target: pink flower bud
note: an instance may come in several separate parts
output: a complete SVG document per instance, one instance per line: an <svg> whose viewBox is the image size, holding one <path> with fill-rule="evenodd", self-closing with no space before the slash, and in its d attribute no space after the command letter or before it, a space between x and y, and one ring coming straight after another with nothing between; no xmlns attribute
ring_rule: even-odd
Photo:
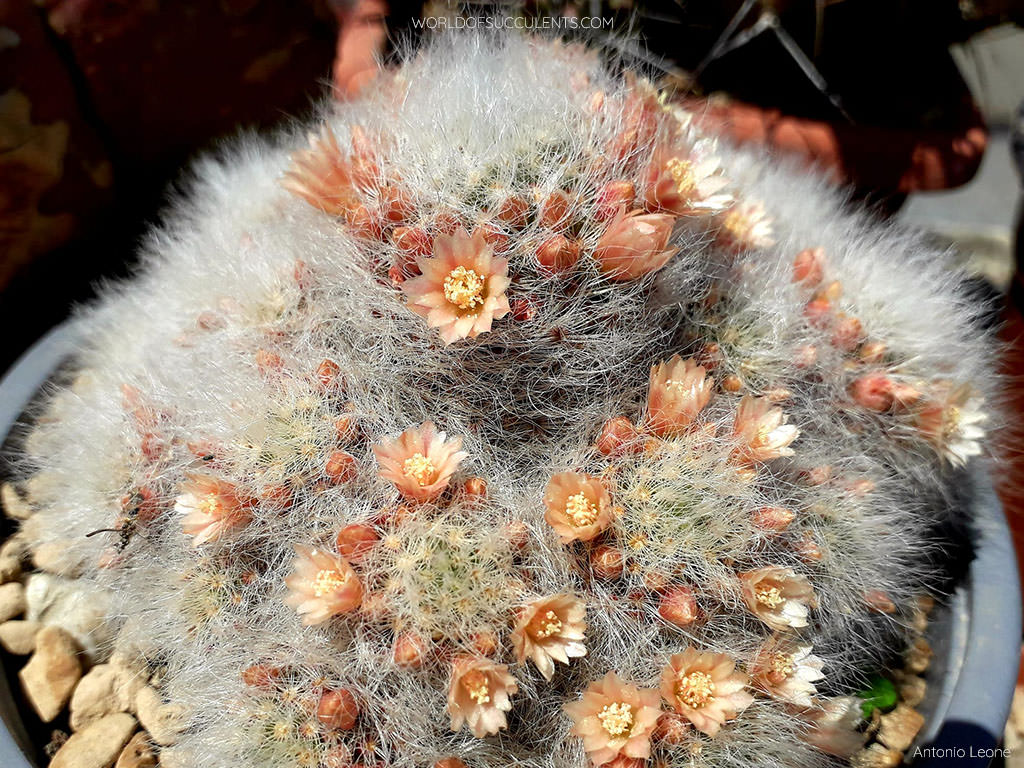
<svg viewBox="0 0 1024 768"><path fill-rule="evenodd" d="M668 214L633 212L629 213L621 212L612 219L598 243L593 255L601 270L615 281L633 280L660 269L679 251L668 246L676 218Z"/></svg>
<svg viewBox="0 0 1024 768"><path fill-rule="evenodd" d="M658 607L658 613L665 621L680 627L686 626L694 622L698 615L698 608L693 590L687 586L678 586L668 589L660 601Z"/></svg>
<svg viewBox="0 0 1024 768"><path fill-rule="evenodd" d="M328 728L347 731L354 727L359 714L358 704L353 694L346 689L326 690L321 696L317 709L317 719Z"/></svg>
<svg viewBox="0 0 1024 768"><path fill-rule="evenodd" d="M537 259L544 271L554 274L572 269L576 264L580 255L580 245L578 241L571 240L561 235L554 235L543 242L538 248L536 253Z"/></svg>
<svg viewBox="0 0 1024 768"><path fill-rule="evenodd" d="M799 252L794 259L793 272L793 282L802 283L808 286L818 285L822 281L824 274L824 266L825 256L824 249L820 248L806 249Z"/></svg>

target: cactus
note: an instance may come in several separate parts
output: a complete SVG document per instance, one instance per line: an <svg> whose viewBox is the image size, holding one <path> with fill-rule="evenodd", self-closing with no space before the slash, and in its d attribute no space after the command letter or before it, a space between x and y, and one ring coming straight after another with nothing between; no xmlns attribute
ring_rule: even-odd
<svg viewBox="0 0 1024 768"><path fill-rule="evenodd" d="M901 637L915 597L942 576L933 556L942 525L958 516L957 490L968 462L985 449L986 406L995 396L989 340L949 261L912 233L877 223L819 178L787 160L729 146L702 132L640 75L610 71L591 50L555 41L465 34L442 38L385 74L358 101L327 107L310 133L249 140L198 163L192 183L146 241L140 273L81 314L86 339L69 385L57 385L27 441L21 469L47 489L25 531L37 543L60 541L84 578L113 593L120 643L162 667L162 695L186 712L184 731L162 759L179 766L597 766L825 766L859 748L860 691Z"/></svg>

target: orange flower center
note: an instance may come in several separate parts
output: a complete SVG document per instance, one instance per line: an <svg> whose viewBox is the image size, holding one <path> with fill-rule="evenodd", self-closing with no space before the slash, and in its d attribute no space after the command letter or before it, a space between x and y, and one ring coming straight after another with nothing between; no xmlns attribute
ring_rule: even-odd
<svg viewBox="0 0 1024 768"><path fill-rule="evenodd" d="M462 676L461 685L476 705L481 706L487 704L491 701L489 685L489 681L487 675L478 670L473 670Z"/></svg>
<svg viewBox="0 0 1024 768"><path fill-rule="evenodd" d="M411 478L417 482L419 486L423 487L432 484L436 471L436 469L431 460L422 454L417 452L403 462L403 471L406 476Z"/></svg>
<svg viewBox="0 0 1024 768"><path fill-rule="evenodd" d="M444 280L444 295L448 301L463 310L472 309L483 304L484 278L473 270L459 265Z"/></svg>
<svg viewBox="0 0 1024 768"><path fill-rule="evenodd" d="M785 602L785 597L783 596L779 587L770 585L761 585L755 591L756 602L769 608L775 608Z"/></svg>
<svg viewBox="0 0 1024 768"><path fill-rule="evenodd" d="M550 610L542 614L539 614L532 619L528 628L529 632L534 638L543 640L558 634L562 630L563 624L562 622L554 611Z"/></svg>
<svg viewBox="0 0 1024 768"><path fill-rule="evenodd" d="M572 524L576 527L586 526L591 524L598 518L598 510L596 505L588 499L584 492L582 491L569 497L566 502L565 511Z"/></svg>
<svg viewBox="0 0 1024 768"><path fill-rule="evenodd" d="M667 162L666 167L676 184L676 189L679 195L685 199L691 198L696 190L696 180L692 172L692 166L690 162L674 157Z"/></svg>
<svg viewBox="0 0 1024 768"><path fill-rule="evenodd" d="M348 576L332 569L323 569L318 571L313 581L313 592L315 596L319 598L324 596L333 594L346 586L348 580Z"/></svg>
<svg viewBox="0 0 1024 768"><path fill-rule="evenodd" d="M700 671L694 671L679 679L676 688L676 696L679 701L689 707L696 709L703 707L714 697L715 685L710 675Z"/></svg>
<svg viewBox="0 0 1024 768"><path fill-rule="evenodd" d="M605 731L612 737L618 737L629 733L632 729L635 722L631 704L618 702L607 705L598 713L597 717Z"/></svg>

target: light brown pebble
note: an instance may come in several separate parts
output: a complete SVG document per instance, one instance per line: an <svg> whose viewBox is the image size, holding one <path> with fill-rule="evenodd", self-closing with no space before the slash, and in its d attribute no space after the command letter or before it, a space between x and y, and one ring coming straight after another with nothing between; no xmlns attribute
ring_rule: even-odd
<svg viewBox="0 0 1024 768"><path fill-rule="evenodd" d="M73 579L81 575L82 570L81 563L70 557L69 553L72 549L70 542L63 540L56 540L42 543L32 550L31 556L33 565L40 571Z"/></svg>
<svg viewBox="0 0 1024 768"><path fill-rule="evenodd" d="M0 645L9 653L15 655L27 655L33 652L36 646L36 637L42 626L39 622L25 620L4 621L0 626Z"/></svg>
<svg viewBox="0 0 1024 768"><path fill-rule="evenodd" d="M158 763L156 751L148 736L143 730L135 734L123 749L115 764L115 768L155 768Z"/></svg>
<svg viewBox="0 0 1024 768"><path fill-rule="evenodd" d="M24 520L31 516L33 511L31 507L28 503L15 488L12 484L8 482L0 486L0 504L2 504L4 514L9 518L16 520Z"/></svg>
<svg viewBox="0 0 1024 768"><path fill-rule="evenodd" d="M910 747L924 723L924 717L909 705L899 704L893 711L882 716L878 739L882 743L894 750L904 751Z"/></svg>
<svg viewBox="0 0 1024 768"><path fill-rule="evenodd" d="M77 645L70 635L58 627L43 627L36 636L36 650L19 675L26 695L42 722L50 722L59 715L67 703L82 674Z"/></svg>
<svg viewBox="0 0 1024 768"><path fill-rule="evenodd" d="M111 768L136 729L136 720L129 714L117 713L98 720L85 729L72 735L54 757L48 768Z"/></svg>
<svg viewBox="0 0 1024 768"><path fill-rule="evenodd" d="M915 707L922 702L925 696L927 688L927 683L923 678L915 675L905 675L899 682L898 690L901 701L908 706Z"/></svg>
<svg viewBox="0 0 1024 768"><path fill-rule="evenodd" d="M148 731L154 742L162 746L172 745L176 742L182 726L183 714L181 708L175 705L165 703L156 689L150 686L144 686L138 690L135 703L136 707L135 711L143 728Z"/></svg>
<svg viewBox="0 0 1024 768"><path fill-rule="evenodd" d="M117 669L108 664L102 664L94 667L83 677L76 687L70 701L70 725L73 731L79 731L103 717L122 711L127 711L127 707L121 707L116 692L119 685Z"/></svg>
<svg viewBox="0 0 1024 768"><path fill-rule="evenodd" d="M4 583L14 581L20 578L23 570L23 564L27 555L27 547L22 536L16 535L11 537L0 546L0 583Z"/></svg>
<svg viewBox="0 0 1024 768"><path fill-rule="evenodd" d="M18 617L25 613L26 609L26 603L24 587L20 582L9 582L11 583L0 584L0 622L5 622Z"/></svg>
<svg viewBox="0 0 1024 768"><path fill-rule="evenodd" d="M896 750L889 749L877 743L870 745L850 758L850 768L896 768L903 762L903 753Z"/></svg>
<svg viewBox="0 0 1024 768"><path fill-rule="evenodd" d="M932 656L932 651L930 646L924 638L918 638L906 652L905 657L904 671L911 674L920 674L926 671L930 667Z"/></svg>

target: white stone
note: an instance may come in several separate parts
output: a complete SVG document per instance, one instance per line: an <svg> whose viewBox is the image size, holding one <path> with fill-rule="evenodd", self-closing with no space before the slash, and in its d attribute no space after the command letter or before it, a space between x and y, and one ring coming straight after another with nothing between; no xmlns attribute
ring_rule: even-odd
<svg viewBox="0 0 1024 768"><path fill-rule="evenodd" d="M162 746L174 745L183 726L183 710L178 706L164 703L158 691L150 686L145 686L138 691L136 702L136 713L140 723L156 743Z"/></svg>
<svg viewBox="0 0 1024 768"><path fill-rule="evenodd" d="M101 663L107 660L114 635L114 629L107 619L109 596L94 586L43 573L36 573L29 576L25 584L27 608L26 618L48 626L52 625L61 627L71 634L82 648L90 664Z"/></svg>

